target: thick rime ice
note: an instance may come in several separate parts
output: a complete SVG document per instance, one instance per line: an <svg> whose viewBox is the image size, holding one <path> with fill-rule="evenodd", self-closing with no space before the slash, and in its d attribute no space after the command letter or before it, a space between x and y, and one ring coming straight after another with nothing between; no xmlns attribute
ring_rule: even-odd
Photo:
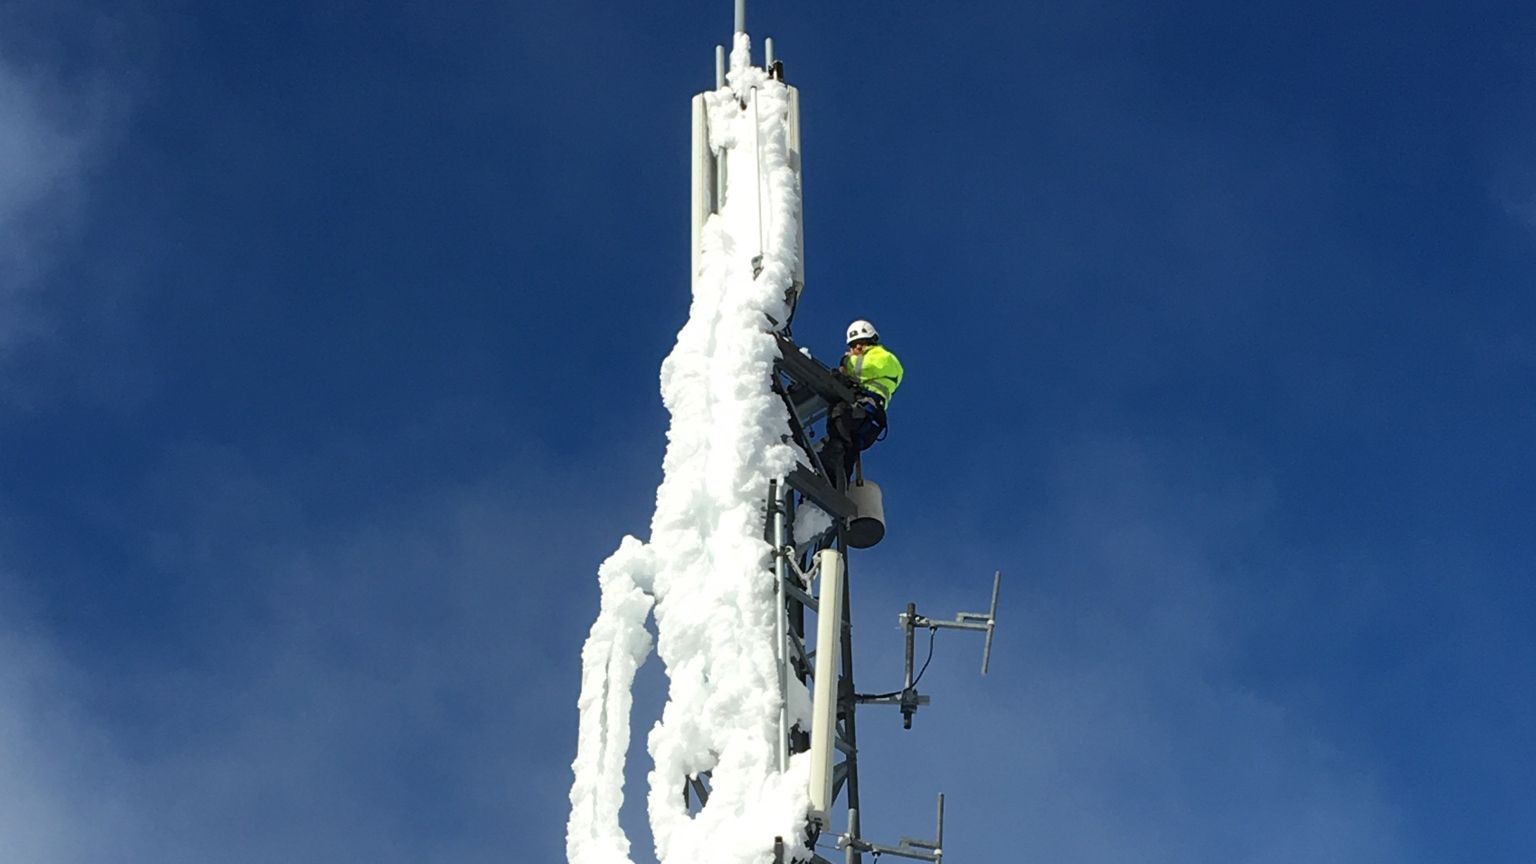
<svg viewBox="0 0 1536 864"><path fill-rule="evenodd" d="M768 864L775 837L782 837L792 853L804 853L808 768L798 756L782 774L777 765L780 696L775 644L777 605L770 545L763 540L768 485L794 467L786 410L769 385L777 348L770 329L789 314L785 298L794 271L800 207L797 179L789 166L786 127L788 90L751 65L749 40L736 36L727 86L707 95L710 144L724 160L727 185L723 208L703 226L702 251L689 317L661 369L661 391L672 421L648 544L628 536L600 569L601 605L582 655L579 737L566 846L570 864L627 864L630 844L618 822L635 672L652 647L644 619L654 614L657 650L669 679L668 701L650 735L649 815L661 864ZM703 771L711 771L709 804L691 816L683 804L684 782ZM809 702L803 687L791 677L790 717L805 716Z"/></svg>

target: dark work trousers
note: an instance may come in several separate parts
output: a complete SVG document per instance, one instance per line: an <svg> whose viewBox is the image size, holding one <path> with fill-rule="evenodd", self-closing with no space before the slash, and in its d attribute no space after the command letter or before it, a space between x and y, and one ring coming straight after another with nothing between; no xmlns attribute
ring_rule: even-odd
<svg viewBox="0 0 1536 864"><path fill-rule="evenodd" d="M852 478L860 453L881 438L887 426L886 412L877 398L866 397L853 404L841 403L832 407L827 419L827 434L822 443L821 456L825 469L834 476L828 478L840 489L845 489Z"/></svg>

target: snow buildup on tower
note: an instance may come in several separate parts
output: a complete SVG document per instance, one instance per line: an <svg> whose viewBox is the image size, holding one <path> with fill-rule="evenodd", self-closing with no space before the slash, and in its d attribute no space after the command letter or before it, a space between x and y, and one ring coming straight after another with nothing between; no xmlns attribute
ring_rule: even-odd
<svg viewBox="0 0 1536 864"><path fill-rule="evenodd" d="M782 774L777 768L780 692L775 646L777 603L770 545L763 539L768 484L794 466L786 409L769 385L777 350L769 321L785 321L798 232L798 184L788 162L788 89L751 64L749 39L736 35L726 87L706 95L710 143L725 163L726 191L722 209L704 225L701 256L689 317L661 369L661 392L672 421L648 544L627 536L599 569L600 610L583 650L579 735L566 844L570 864L630 864L630 843L619 822L635 673L652 649L644 619L654 614L657 650L669 680L668 700L651 733L648 811L660 864L768 864L775 837L783 837L791 853L804 852L808 766L798 755ZM682 794L685 779L711 770L709 802L696 815L687 813ZM791 677L791 721L803 720L809 701L802 685ZM754 277L754 259L761 247L761 272Z"/></svg>

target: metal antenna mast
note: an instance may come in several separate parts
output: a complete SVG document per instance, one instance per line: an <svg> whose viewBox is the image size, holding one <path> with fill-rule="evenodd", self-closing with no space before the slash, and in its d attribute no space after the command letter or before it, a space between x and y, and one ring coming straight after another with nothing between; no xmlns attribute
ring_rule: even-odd
<svg viewBox="0 0 1536 864"><path fill-rule="evenodd" d="M788 319L767 322L778 343L779 355L772 373L772 386L785 405L791 431L788 439L802 455L793 471L771 483L766 495L764 537L772 545L776 592L782 613L775 628L780 690L778 768L784 772L792 755L806 753L811 762L810 811L806 828L811 864L832 864L815 849L825 836L843 853L844 864L862 864L864 853L936 862L943 860L944 795L939 795L934 840L901 839L896 845L872 842L861 835L856 710L862 704L897 704L908 729L918 707L930 701L916 690L922 673L912 673L915 630L961 629L986 632L981 673L987 672L996 619L1001 573L996 574L988 613L962 613L944 622L919 615L913 602L898 616L905 638L905 671L902 689L882 694L858 694L855 689L848 551L876 545L886 533L881 487L864 479L861 464L853 477L844 476L836 442L813 432L839 406L853 406L861 396L851 382L795 344L789 332L797 302L805 284L803 194L801 187L795 266L787 296ZM707 94L697 94L692 101L692 273L698 279L703 225L725 204L727 164L723 150L710 146ZM799 187L801 175L799 92L789 85L785 122L789 163ZM812 694L810 729L789 718L790 687L806 686ZM687 779L682 793L690 809L708 805L709 771ZM782 61L776 58L772 39L765 39L763 69L772 80L784 81ZM715 47L715 90L727 86L727 49ZM846 831L833 834L831 813L840 795L846 811ZM815 519L832 524L813 537L799 536L795 525ZM735 0L735 35L746 34L746 0ZM756 87L735 95L743 111L757 111ZM776 864L789 864L784 838L776 838ZM808 643L808 616L815 616L814 643ZM760 195L761 182L748 188Z"/></svg>
<svg viewBox="0 0 1536 864"><path fill-rule="evenodd" d="M926 628L933 639L941 628L985 633L981 672L988 672L1002 575L996 571L988 612L961 612L949 621L919 615L913 602L898 616L905 638L905 664L902 689L880 694L862 694L855 691L848 551L875 545L885 534L883 504L878 487L856 474L856 479L843 476L837 461L821 458L827 443L811 434L837 404L851 404L858 396L845 378L804 353L790 338L781 334L773 382L788 411L793 441L805 459L769 494L769 532L780 567L779 589L785 610L781 656L788 659L780 679L813 683L811 730L791 727L785 737L790 753L808 752L811 760L809 837L813 848L821 835L831 835L846 864L861 864L864 853L943 862L944 795L939 795L935 833L932 841L904 837L896 844L879 844L861 833L856 712L860 705L896 705L908 729L918 707L931 701L917 690L921 671L914 674L915 631ZM792 533L797 520L811 518L808 507L832 516L832 527L807 540ZM846 810L846 831L833 835L832 809L841 792ZM817 616L815 647L808 649L806 612ZM811 862L831 864L816 853Z"/></svg>

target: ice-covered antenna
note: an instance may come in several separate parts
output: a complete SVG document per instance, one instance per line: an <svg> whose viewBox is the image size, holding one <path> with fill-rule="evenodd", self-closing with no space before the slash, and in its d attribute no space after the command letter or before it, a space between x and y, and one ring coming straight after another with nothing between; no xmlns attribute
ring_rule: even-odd
<svg viewBox="0 0 1536 864"><path fill-rule="evenodd" d="M1000 570L995 572L990 607L988 613L958 612L952 620L936 620L917 614L915 603L909 603L899 617L905 640L904 661L904 684L901 690L889 693L857 696L860 702L868 704L894 704L900 706L904 728L910 729L913 716L919 706L929 704L929 698L918 693L916 686L927 666L927 661L914 676L914 646L916 629L925 628L930 631L929 661L932 657L932 637L940 629L956 629L986 632L981 667L982 676L988 673L990 655L996 623L1001 574Z"/></svg>
<svg viewBox="0 0 1536 864"><path fill-rule="evenodd" d="M773 39L769 37L763 40L764 58L762 68L767 72L769 77L783 81L783 65L777 61ZM725 85L725 80L727 49L723 46L716 46L716 90ZM734 36L746 35L746 0L735 0L735 13Z"/></svg>
<svg viewBox="0 0 1536 864"><path fill-rule="evenodd" d="M982 669L988 671L1001 576L996 573L988 613L961 612L953 620L933 621L909 604L901 619L906 638L906 671L903 689L871 697L855 690L849 552L877 544L886 533L880 487L864 478L862 470L846 471L847 443L814 435L817 424L860 405L860 393L840 371L822 364L795 342L791 330L798 300L806 284L799 91L785 80L783 61L773 39L760 39L762 66L754 65L746 31L746 0L735 0L735 34L730 48L716 46L714 90L693 97L693 276L697 293L706 246L706 227L730 205L735 221L757 212L757 242L733 233L735 262L750 266L753 279L788 277L783 314L775 307L764 315L780 351L769 380L773 392L782 399L788 428L782 439L798 452L793 467L767 483L763 536L769 543L778 614L773 635L779 687L775 735L778 772L786 774L803 764L808 805L801 837L774 837L773 864L831 864L816 852L818 838L836 839L846 864L860 864L887 854L940 864L943 858L944 800L941 794L934 840L903 838L896 844L879 844L861 836L857 709L868 702L899 705L909 727L915 706L929 702L915 690L924 672L912 668L916 628L985 630ZM702 772L684 782L684 800L692 814L707 806L712 779ZM833 810L844 808L848 818L847 833L835 834ZM769 250L769 238L793 238L788 247ZM767 150L783 154L783 161L763 159ZM730 134L712 135L713 124Z"/></svg>

